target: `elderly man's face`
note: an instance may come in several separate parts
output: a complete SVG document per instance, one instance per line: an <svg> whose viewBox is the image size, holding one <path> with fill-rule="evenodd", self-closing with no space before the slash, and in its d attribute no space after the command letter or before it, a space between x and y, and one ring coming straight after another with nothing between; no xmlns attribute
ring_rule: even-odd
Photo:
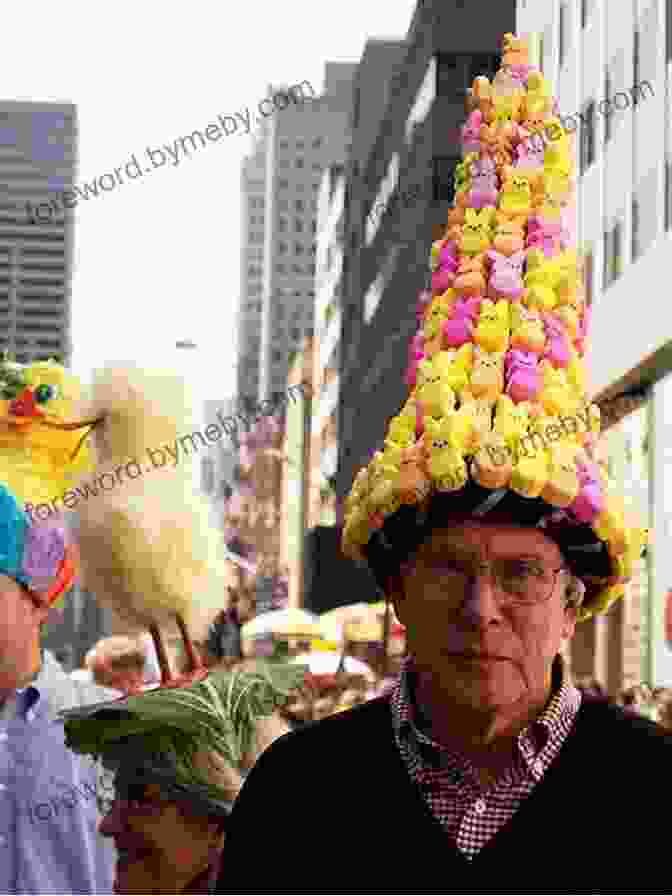
<svg viewBox="0 0 672 896"><path fill-rule="evenodd" d="M479 709L505 707L537 698L549 687L551 663L562 645L574 632L576 611L564 606L565 575L555 571L565 566L559 548L538 530L507 525L466 522L436 531L420 546L412 564L401 576L399 593L393 596L398 617L407 629L407 644L419 670L431 680L432 685L454 703ZM538 576L538 602L517 601L488 574L478 573L482 562L502 573L501 583L534 571Z"/></svg>

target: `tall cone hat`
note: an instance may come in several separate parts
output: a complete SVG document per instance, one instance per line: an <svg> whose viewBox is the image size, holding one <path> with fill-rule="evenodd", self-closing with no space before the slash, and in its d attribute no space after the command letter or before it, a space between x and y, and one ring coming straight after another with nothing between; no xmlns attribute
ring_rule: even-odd
<svg viewBox="0 0 672 896"><path fill-rule="evenodd" d="M496 509L524 525L539 526L559 545L571 569L587 588L579 619L604 612L623 595L649 534L627 516L625 507L597 456L600 410L589 398L585 359L589 343L590 308L586 301L573 219L575 163L573 137L562 127L557 103L543 74L528 62L527 41L507 33L503 42L502 65L492 81L480 76L473 83L469 100L471 110L462 129L463 158L455 170L455 199L443 238L431 245L431 287L421 294L417 309L419 328L412 340L406 380L411 390L405 404L389 423L383 446L357 475L345 504L343 543L345 553L368 562L384 589L390 573L413 552L430 527L456 514L482 517Z"/></svg>

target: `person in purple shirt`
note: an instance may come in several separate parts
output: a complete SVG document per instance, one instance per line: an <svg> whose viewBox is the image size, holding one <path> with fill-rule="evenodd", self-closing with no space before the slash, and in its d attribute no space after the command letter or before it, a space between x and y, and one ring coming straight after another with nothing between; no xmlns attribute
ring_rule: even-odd
<svg viewBox="0 0 672 896"><path fill-rule="evenodd" d="M91 704L116 694L91 683L72 680L48 652L40 650L40 631L54 602L73 585L76 565L63 528L49 523L31 524L13 496L0 484L0 894L112 894L116 851L97 833L100 817L97 798L102 770L91 761L65 748L63 721L56 716L63 709Z"/></svg>

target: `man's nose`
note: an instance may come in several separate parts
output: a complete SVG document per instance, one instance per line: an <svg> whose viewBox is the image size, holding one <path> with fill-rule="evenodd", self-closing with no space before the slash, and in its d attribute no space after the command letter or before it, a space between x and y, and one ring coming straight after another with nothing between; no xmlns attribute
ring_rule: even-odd
<svg viewBox="0 0 672 896"><path fill-rule="evenodd" d="M470 622L482 625L502 618L500 605L496 598L495 587L490 573L481 571L472 576L467 587L465 599L461 607L461 612Z"/></svg>

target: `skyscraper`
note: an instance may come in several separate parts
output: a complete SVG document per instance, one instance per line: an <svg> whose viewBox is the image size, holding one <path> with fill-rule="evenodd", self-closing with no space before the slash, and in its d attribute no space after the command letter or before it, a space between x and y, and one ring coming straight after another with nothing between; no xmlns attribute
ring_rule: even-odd
<svg viewBox="0 0 672 896"><path fill-rule="evenodd" d="M237 385L238 396L257 397L259 390L259 374L263 281L263 265L264 249L266 160L269 124L264 119L256 136L254 151L244 160L241 175L242 203L241 288L237 327L237 360L238 364Z"/></svg>
<svg viewBox="0 0 672 896"><path fill-rule="evenodd" d="M10 351L22 363L59 356L67 364L71 353L70 328L70 293L73 211L50 205L55 195L72 187L75 173L77 124L75 106L66 104L4 101L0 103L0 350Z"/></svg>
<svg viewBox="0 0 672 896"><path fill-rule="evenodd" d="M264 399L284 391L291 356L301 347L304 336L312 336L317 222L317 203L322 171L333 161L341 161L348 152L352 98L352 79L356 65L348 63L326 63L324 92L303 103L293 103L267 119L257 137L254 151L243 163L244 202L243 285L239 318L239 395ZM269 88L269 95L280 91Z"/></svg>

